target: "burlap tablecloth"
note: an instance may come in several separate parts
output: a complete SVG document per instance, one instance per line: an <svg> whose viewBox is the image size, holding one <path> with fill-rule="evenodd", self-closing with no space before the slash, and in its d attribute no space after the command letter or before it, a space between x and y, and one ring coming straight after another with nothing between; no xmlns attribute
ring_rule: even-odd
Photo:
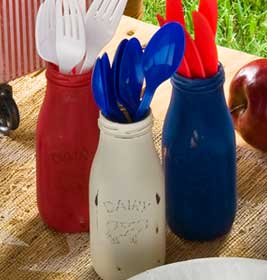
<svg viewBox="0 0 267 280"><path fill-rule="evenodd" d="M90 259L89 234L60 234L50 230L40 220L36 206L35 183L35 129L37 116L45 93L46 80L43 73L36 75L27 76L11 83L14 90L14 95L21 114L21 123L19 129L8 136L0 135L0 280L15 280L62 279L66 280L99 279L93 269ZM267 155L250 149L237 147L239 204L237 218L230 234L216 241L205 243L183 241L171 233L167 232L167 263L195 258L222 256L234 256L267 259ZM156 120L154 128L154 138L156 146L160 149L161 132L162 120Z"/></svg>

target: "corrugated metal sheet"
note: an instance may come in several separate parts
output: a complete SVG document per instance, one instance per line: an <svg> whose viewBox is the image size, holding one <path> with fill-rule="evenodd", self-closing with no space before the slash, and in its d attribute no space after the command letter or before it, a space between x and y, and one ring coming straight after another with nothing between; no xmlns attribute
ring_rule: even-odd
<svg viewBox="0 0 267 280"><path fill-rule="evenodd" d="M41 60L36 52L35 45L35 40L34 36L35 32L35 20L39 6L42 0L0 0L0 83L9 81L21 76L35 71L45 66L45 63Z"/></svg>

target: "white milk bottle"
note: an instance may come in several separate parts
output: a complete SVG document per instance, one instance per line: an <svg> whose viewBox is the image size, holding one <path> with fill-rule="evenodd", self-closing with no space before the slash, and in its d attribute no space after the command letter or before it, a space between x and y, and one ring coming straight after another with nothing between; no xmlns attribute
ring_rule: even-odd
<svg viewBox="0 0 267 280"><path fill-rule="evenodd" d="M153 143L152 134L152 115L137 123L123 124L111 122L101 115L99 119L100 138L98 147L91 170L90 183L90 244L92 261L96 272L105 280L123 280L151 268L164 264L165 260L165 202L164 179L161 165Z"/></svg>

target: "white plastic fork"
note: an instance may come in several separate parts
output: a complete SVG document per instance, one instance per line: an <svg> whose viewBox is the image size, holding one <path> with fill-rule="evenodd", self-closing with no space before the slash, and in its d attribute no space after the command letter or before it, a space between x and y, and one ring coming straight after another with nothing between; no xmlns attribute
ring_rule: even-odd
<svg viewBox="0 0 267 280"><path fill-rule="evenodd" d="M85 54L86 46L85 30L83 17L77 0L56 0L56 48L59 66L60 72L66 74L70 74L73 68L75 68L82 60Z"/></svg>
<svg viewBox="0 0 267 280"><path fill-rule="evenodd" d="M81 73L88 71L94 64L97 57L99 53L103 48L112 38L118 26L125 8L127 0L94 0L91 5L86 15L85 25L86 39L86 50L87 50L85 59L82 65L78 71Z"/></svg>
<svg viewBox="0 0 267 280"><path fill-rule="evenodd" d="M57 64L58 62L56 51L56 30L55 7L55 0L47 0L41 4L39 8L36 20L36 27L35 31L36 45L37 51L40 57L44 60L52 63Z"/></svg>
<svg viewBox="0 0 267 280"><path fill-rule="evenodd" d="M82 15L85 16L86 14L86 2L88 1L84 0L79 0L79 4L81 11Z"/></svg>

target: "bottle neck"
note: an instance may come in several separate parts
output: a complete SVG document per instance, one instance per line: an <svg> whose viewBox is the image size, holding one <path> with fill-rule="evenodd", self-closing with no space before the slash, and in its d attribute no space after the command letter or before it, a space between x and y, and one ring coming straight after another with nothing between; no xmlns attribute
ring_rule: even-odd
<svg viewBox="0 0 267 280"><path fill-rule="evenodd" d="M46 75L48 82L61 87L73 88L90 87L91 83L92 70L86 73L77 75L67 75L60 73L58 67L53 64L49 63L48 62L47 67Z"/></svg>
<svg viewBox="0 0 267 280"><path fill-rule="evenodd" d="M151 111L150 113L143 121L127 124L125 124L113 122L104 117L100 112L100 114L98 122L99 127L102 135L108 135L115 138L122 139L129 139L138 138L147 134L151 133L152 131L153 119Z"/></svg>
<svg viewBox="0 0 267 280"><path fill-rule="evenodd" d="M203 79L190 79L182 76L178 74L175 74L172 78L171 82L172 84L174 89L174 93L183 93L197 95L210 94L223 91L223 87L225 80L225 75L224 70L222 65L220 64L218 68L218 72L213 76L209 78Z"/></svg>

